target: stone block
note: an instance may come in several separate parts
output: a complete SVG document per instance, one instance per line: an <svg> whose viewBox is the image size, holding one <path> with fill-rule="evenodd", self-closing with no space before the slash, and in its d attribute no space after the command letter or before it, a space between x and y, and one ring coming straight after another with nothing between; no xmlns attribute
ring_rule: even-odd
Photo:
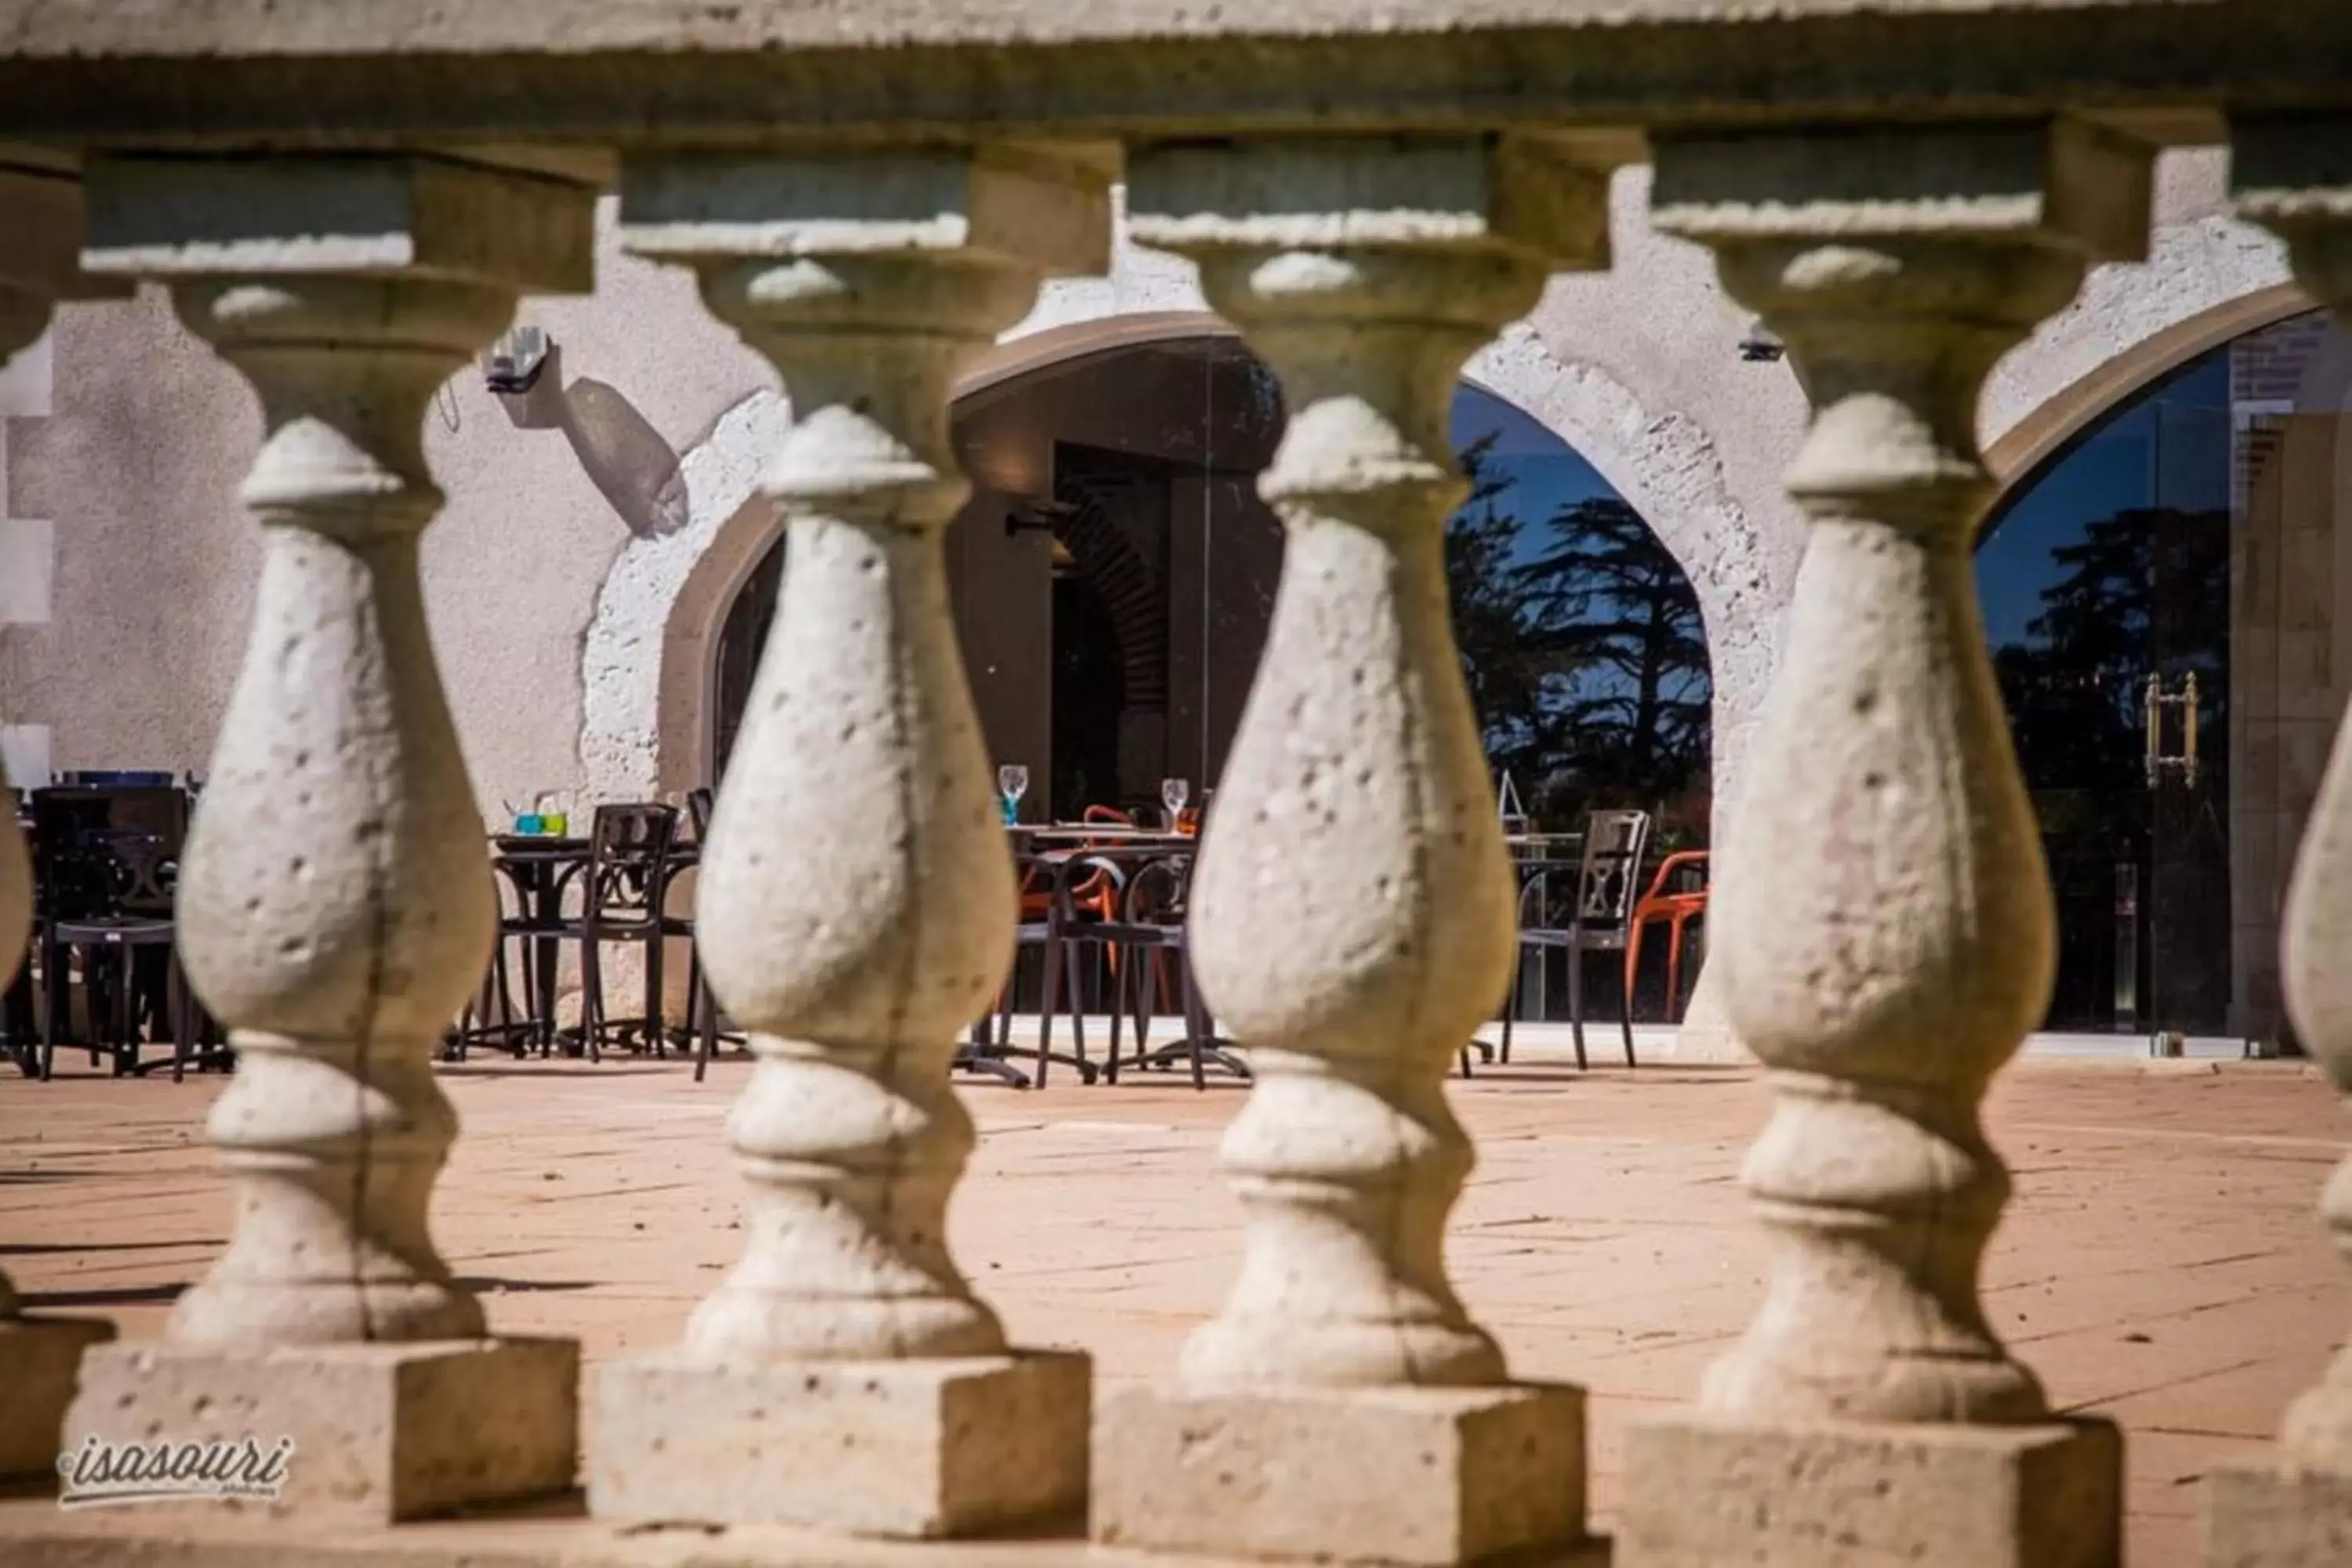
<svg viewBox="0 0 2352 1568"><path fill-rule="evenodd" d="M54 1474L66 1413L74 1397L78 1372L86 1351L114 1337L112 1324L98 1320L26 1316L0 1322L0 1478Z"/></svg>
<svg viewBox="0 0 2352 1568"><path fill-rule="evenodd" d="M973 1535L1076 1516L1087 1498L1091 1363L1082 1353L1021 1352L1003 1356L882 1363L794 1363L755 1368L707 1366L668 1351L597 1366L590 1387L592 1444L586 1463L589 1511L598 1519L729 1526L796 1525L855 1535L917 1539Z"/></svg>
<svg viewBox="0 0 2352 1568"><path fill-rule="evenodd" d="M2120 1431L2105 1421L2076 1420L2015 1427L1871 1425L1766 1426L1685 1413L1637 1424L1628 1430L1623 1504L1616 1542L1616 1568L2113 1568L2120 1562L2122 1449Z"/></svg>
<svg viewBox="0 0 2352 1568"><path fill-rule="evenodd" d="M116 1442L254 1440L265 1452L282 1437L294 1441L284 1489L272 1511L340 1523L383 1523L446 1513L462 1506L560 1492L574 1485L577 1456L579 1358L575 1341L520 1338L477 1341L360 1343L247 1350L151 1343L104 1347L84 1358L80 1392L66 1421L67 1445L78 1447L89 1435Z"/></svg>
<svg viewBox="0 0 2352 1568"><path fill-rule="evenodd" d="M2219 1467L2211 1476L2208 1521L2206 1568L2339 1568L2352 1562L2352 1474L2302 1470L2273 1463Z"/></svg>
<svg viewBox="0 0 2352 1568"><path fill-rule="evenodd" d="M1582 1390L1564 1385L1517 1384L1496 1387L1199 1394L1174 1390L1136 1390L1106 1402L1095 1439L1091 1534L1098 1543L1165 1552L1366 1564L1452 1565L1567 1548L1582 1540L1585 1517L1585 1414Z"/></svg>

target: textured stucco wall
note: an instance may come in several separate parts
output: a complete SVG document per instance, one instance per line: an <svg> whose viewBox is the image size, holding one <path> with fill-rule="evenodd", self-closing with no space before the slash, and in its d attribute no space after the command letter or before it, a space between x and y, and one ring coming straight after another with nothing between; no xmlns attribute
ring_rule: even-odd
<svg viewBox="0 0 2352 1568"><path fill-rule="evenodd" d="M48 726L53 765L204 768L245 642L259 543L235 495L260 436L257 405L245 383L178 324L163 292L147 288L133 301L63 307L52 331L54 415L11 422L8 516L48 519L56 549L48 624L0 626L0 721ZM690 280L625 257L604 227L594 297L525 300L520 317L547 325L562 346L561 384L514 408L469 374L452 382L427 422L427 453L449 503L426 540L424 566L434 637L478 791L487 807L537 788L580 788L581 645L596 595L632 527L661 517L661 461L706 439L721 414L766 380L762 365L698 309ZM636 479L651 504L625 508Z"/></svg>

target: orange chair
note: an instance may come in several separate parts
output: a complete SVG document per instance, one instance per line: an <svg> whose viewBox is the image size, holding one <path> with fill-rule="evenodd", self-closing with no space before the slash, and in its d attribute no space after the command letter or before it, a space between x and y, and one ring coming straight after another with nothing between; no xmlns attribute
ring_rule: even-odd
<svg viewBox="0 0 2352 1568"><path fill-rule="evenodd" d="M1690 921L1706 917L1708 900L1707 875L1709 858L1707 850L1670 853L1659 865L1650 886L1634 908L1627 937L1624 982L1627 997L1633 994L1646 926L1664 922L1669 928L1666 986L1666 1021L1678 1023L1681 1003L1681 966L1685 928ZM1676 879L1696 872L1699 885L1672 891Z"/></svg>

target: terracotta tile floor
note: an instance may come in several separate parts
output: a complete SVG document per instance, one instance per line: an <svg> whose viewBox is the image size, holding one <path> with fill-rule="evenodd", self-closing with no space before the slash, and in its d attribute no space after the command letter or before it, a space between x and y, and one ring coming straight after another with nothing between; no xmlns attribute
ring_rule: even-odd
<svg viewBox="0 0 2352 1568"><path fill-rule="evenodd" d="M1986 1269L1991 1315L2065 1407L2112 1414L2129 1428L2131 1562L2138 1568L2194 1563L2204 1471L2221 1457L2254 1449L2352 1322L2352 1279L2331 1256L2314 1205L2347 1130L2327 1086L2296 1065L2032 1063L2014 1068L1993 1096L1990 1127L2015 1170L2018 1195ZM1628 1417L1681 1400L1756 1304L1764 1258L1736 1179L1740 1154L1763 1121L1768 1097L1754 1073L1664 1067L1576 1074L1539 1061L1489 1071L1454 1092L1483 1159L1454 1219L1451 1258L1463 1293L1526 1375L1580 1381L1594 1393L1597 1521L1612 1510L1620 1431ZM739 1189L722 1143L722 1118L749 1069L726 1062L698 1089L676 1064L475 1064L445 1074L467 1127L438 1191L437 1235L502 1330L578 1334L592 1356L667 1342L739 1249ZM1105 1381L1150 1378L1168 1370L1182 1334L1218 1304L1234 1268L1240 1213L1213 1166L1214 1146L1240 1093L1131 1082L1117 1089L969 1089L984 1136L952 1216L958 1255L1022 1342L1090 1349ZM199 1274L227 1234L226 1201L199 1139L202 1115L219 1081L67 1079L38 1087L10 1077L0 1085L0 1254L36 1308L112 1314L131 1338L156 1334L172 1295Z"/></svg>

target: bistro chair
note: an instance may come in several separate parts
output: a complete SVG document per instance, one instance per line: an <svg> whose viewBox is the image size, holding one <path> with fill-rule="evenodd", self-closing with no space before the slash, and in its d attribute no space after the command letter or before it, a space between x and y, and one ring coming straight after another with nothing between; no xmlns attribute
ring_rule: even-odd
<svg viewBox="0 0 2352 1568"><path fill-rule="evenodd" d="M462 1061L469 1043L494 1042L522 1058L535 1046L544 1054L553 1051L558 1040L556 1012L561 947L577 925L563 911L570 888L586 872L586 858L555 841L506 834L495 839L491 863L500 906L497 944L481 986L445 1055ZM522 962L522 1017L515 1017L508 944L518 943Z"/></svg>
<svg viewBox="0 0 2352 1568"><path fill-rule="evenodd" d="M665 907L669 879L677 868L674 860L677 812L665 803L597 805L592 822L580 916L565 922L562 935L581 942L583 993L582 1034L587 1056L596 1061L607 1029L635 1036L635 1049L666 1052L667 1032L663 1008L663 961L667 936ZM638 1016L614 1019L606 1014L603 983L603 949L609 944L636 945L643 950L644 1006Z"/></svg>
<svg viewBox="0 0 2352 1568"><path fill-rule="evenodd" d="M1709 856L1706 850L1670 853L1661 860L1651 883L1633 911L1626 948L1624 986L1629 999L1633 992L1646 927L1664 923L1668 928L1665 986L1666 1022L1679 1023L1682 1002L1682 964L1686 926L1693 921L1704 921L1708 903Z"/></svg>
<svg viewBox="0 0 2352 1568"><path fill-rule="evenodd" d="M694 1037L696 1059L693 1079L702 1081L720 1039L740 1046L748 1044L748 1037L724 1017L701 966L694 915L665 915L664 928L667 934L689 938L688 1031ZM688 792L688 813L693 837L689 858L682 852L677 868L698 863L708 844L715 800L712 790L706 786Z"/></svg>
<svg viewBox="0 0 2352 1568"><path fill-rule="evenodd" d="M1251 1070L1213 1033L1213 1021L1194 984L1189 960L1189 890L1192 857L1162 854L1138 863L1128 878L1119 920L1105 935L1131 951L1115 999L1106 1079L1115 1085L1121 1062L1120 1014L1131 1005L1135 1034L1135 1064L1143 1068L1167 1067L1180 1053L1187 1059L1196 1091L1206 1089L1205 1067L1213 1062L1246 1082ZM1150 1047L1146 1031L1161 1001L1163 985L1175 995L1183 1020L1184 1039L1154 1052Z"/></svg>
<svg viewBox="0 0 2352 1568"><path fill-rule="evenodd" d="M1016 855L1022 911L1016 929L1015 963L1001 990L993 1038L977 1042L982 1055L1000 1059L1010 1052L1013 998L1020 952L1034 946L1042 952L1042 993L1035 1084L1043 1088L1052 1060L1062 1060L1077 1069L1086 1084L1095 1081L1097 1070L1086 1053L1084 1010L1079 998L1079 945L1070 938L1084 908L1097 921L1107 889L1115 885L1116 870L1087 859L1083 849ZM1061 1008L1066 987L1075 1054L1055 1054L1051 1047L1055 1017Z"/></svg>
<svg viewBox="0 0 2352 1568"><path fill-rule="evenodd" d="M1622 953L1629 947L1642 864L1651 826L1649 813L1634 810L1593 811L1588 817L1581 856L1575 863L1538 862L1526 864L1519 904L1519 956L1503 1020L1499 1059L1509 1062L1513 1026L1530 950L1541 963L1544 954L1557 950L1568 954L1571 1031L1580 1071L1588 1067L1582 1024L1584 959L1589 952ZM1621 995L1621 1025L1628 1067L1636 1065L1631 1017L1631 985Z"/></svg>
<svg viewBox="0 0 2352 1568"><path fill-rule="evenodd" d="M110 1054L117 1076L149 1070L140 1058L142 1013L172 1036L173 1079L181 1079L200 1036L199 1014L176 959L173 886L187 825L187 799L171 786L68 786L35 792L33 837L42 980L41 1079L50 1079L69 1013L71 980L77 957L83 974L93 1061ZM226 1050L205 1053L207 1059L226 1061ZM100 1019L111 1019L111 1038L104 1037Z"/></svg>

